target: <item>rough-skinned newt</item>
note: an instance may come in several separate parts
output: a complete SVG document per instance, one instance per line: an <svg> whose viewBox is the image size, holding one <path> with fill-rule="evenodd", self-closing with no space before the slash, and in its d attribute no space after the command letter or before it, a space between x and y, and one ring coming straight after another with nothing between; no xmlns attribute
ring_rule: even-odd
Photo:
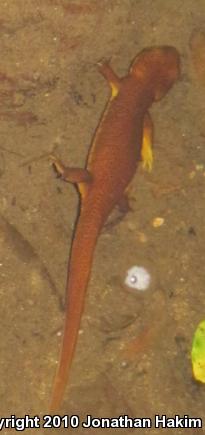
<svg viewBox="0 0 205 435"><path fill-rule="evenodd" d="M104 63L99 66L99 70L108 82L111 88L111 96L100 121L93 140L85 169L65 167L59 159L53 157L53 163L57 171L64 180L76 184L79 190L81 198L80 211L72 244L68 270L66 294L66 306L65 323L60 360L54 382L50 406L52 412L58 410L62 402L75 350L85 299L86 291L90 275L94 251L99 234L109 215L115 206L126 202L127 194L127 189L134 175L139 161L143 160L143 165L151 169L152 163L152 123L148 110L152 103L161 99L179 77L180 69L179 54L175 48L167 46L146 48L136 57L132 63L128 74L124 78L119 78L108 63Z"/></svg>

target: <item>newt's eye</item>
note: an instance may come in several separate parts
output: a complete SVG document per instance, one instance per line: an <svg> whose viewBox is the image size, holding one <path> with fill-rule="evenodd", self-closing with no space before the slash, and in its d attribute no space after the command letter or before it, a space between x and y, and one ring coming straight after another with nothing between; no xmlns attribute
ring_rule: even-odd
<svg viewBox="0 0 205 435"><path fill-rule="evenodd" d="M133 266L127 271L127 275L124 282L128 287L139 290L146 290L149 286L151 281L151 277L148 271L143 267L137 266Z"/></svg>

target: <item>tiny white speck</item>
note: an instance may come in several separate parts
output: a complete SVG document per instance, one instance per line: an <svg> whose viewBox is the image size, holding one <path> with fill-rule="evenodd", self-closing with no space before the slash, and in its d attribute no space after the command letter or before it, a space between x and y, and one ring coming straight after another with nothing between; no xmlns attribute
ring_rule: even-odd
<svg viewBox="0 0 205 435"><path fill-rule="evenodd" d="M151 277L149 272L143 267L137 266L133 266L127 271L127 275L124 282L128 287L139 290L146 290L149 286L151 281Z"/></svg>

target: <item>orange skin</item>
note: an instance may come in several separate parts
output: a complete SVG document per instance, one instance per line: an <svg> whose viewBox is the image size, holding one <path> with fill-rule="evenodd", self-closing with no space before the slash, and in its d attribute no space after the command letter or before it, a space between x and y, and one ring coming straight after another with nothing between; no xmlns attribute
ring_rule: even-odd
<svg viewBox="0 0 205 435"><path fill-rule="evenodd" d="M150 155L151 151L152 125L148 110L152 103L162 98L179 77L179 55L173 47L164 46L145 49L138 55L132 64L129 73L123 78L119 79L107 63L100 65L100 71L111 86L112 94L96 131L89 154L86 169L66 168L59 160L54 157L53 162L56 169L62 178L77 185L81 195L81 206L71 250L68 272L66 295L66 311L64 332L60 360L54 383L50 406L50 412L58 411L62 402L65 389L68 379L77 341L80 324L85 301L85 297L90 275L94 251L99 234L113 208L126 200L126 191L135 173L138 164L141 159L151 167Z"/></svg>

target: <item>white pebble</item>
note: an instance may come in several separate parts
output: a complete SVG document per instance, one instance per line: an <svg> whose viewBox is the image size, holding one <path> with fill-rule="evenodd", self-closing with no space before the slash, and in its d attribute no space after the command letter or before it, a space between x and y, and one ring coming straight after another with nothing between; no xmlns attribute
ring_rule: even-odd
<svg viewBox="0 0 205 435"><path fill-rule="evenodd" d="M137 266L133 266L127 271L127 275L124 282L128 287L139 290L146 290L149 286L151 281L151 277L149 272L143 267Z"/></svg>

